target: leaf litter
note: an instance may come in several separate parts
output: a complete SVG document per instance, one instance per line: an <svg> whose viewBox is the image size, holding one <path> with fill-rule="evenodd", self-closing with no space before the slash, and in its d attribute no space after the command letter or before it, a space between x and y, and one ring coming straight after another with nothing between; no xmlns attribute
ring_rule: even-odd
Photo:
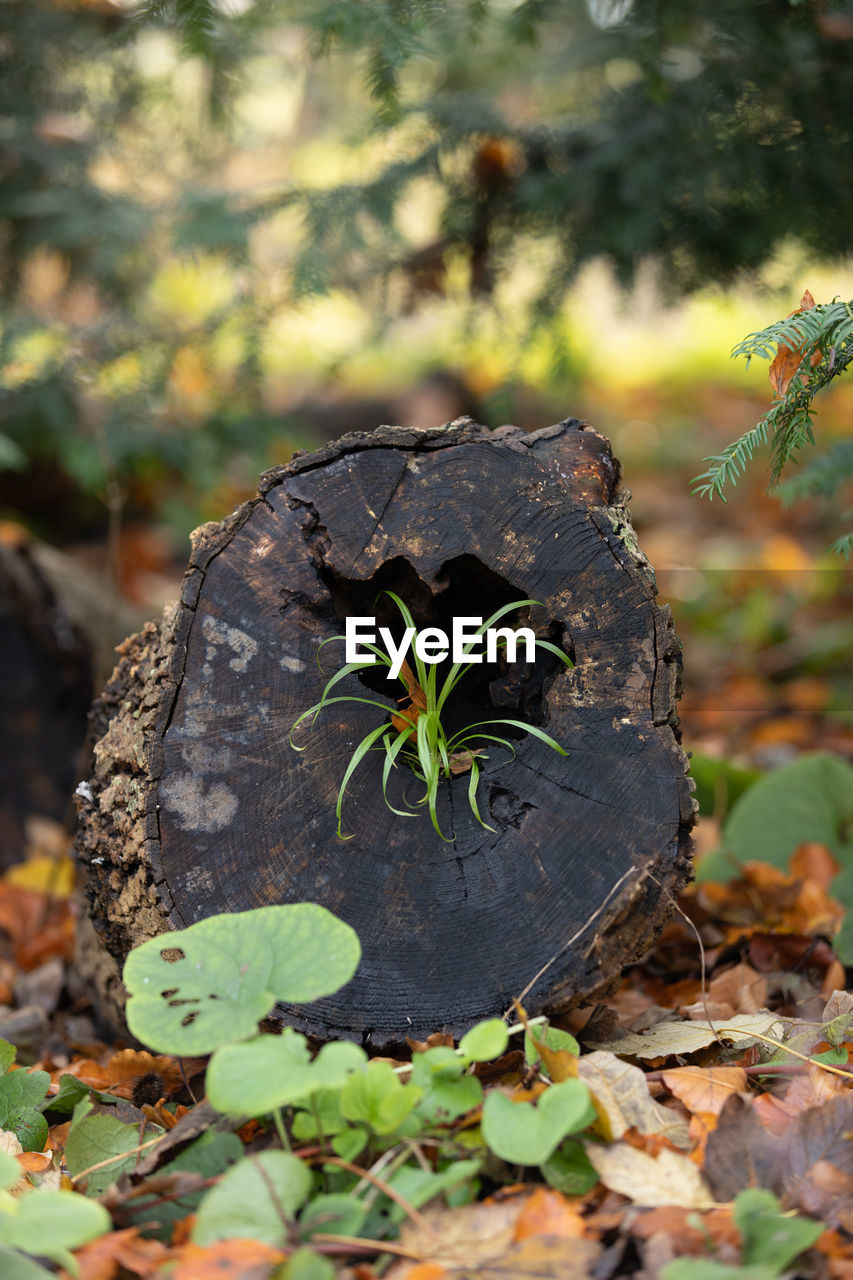
<svg viewBox="0 0 853 1280"><path fill-rule="evenodd" d="M67 895L68 876L5 877L0 883L0 981L8 983L8 1012L1 1024L19 1043L0 1053L0 1156L17 1164L11 1196L28 1199L63 1189L110 1213L112 1227L62 1253L32 1263L32 1276L57 1274L88 1280L169 1277L173 1280L322 1280L336 1274L351 1280L405 1280L655 1274L679 1280L678 1259L705 1260L721 1278L761 1264L772 1278L801 1256L803 1273L843 1277L853 1271L853 1001L831 943L842 914L827 888L838 867L825 847L800 847L788 871L748 862L728 885L698 884L679 901L685 919L674 919L645 960L628 971L608 1004L555 1018L549 1028L529 1023L524 1048L488 1034L482 1042L495 1056L461 1069L435 1059L436 1082L427 1082L428 1110L459 1157L435 1189L436 1130L396 1141L408 1121L392 1114L388 1167L360 1168L359 1155L325 1162L327 1180L355 1168L363 1175L358 1212L347 1232L340 1194L317 1199L310 1215L300 1206L310 1169L321 1168L329 1146L295 1136L311 1125L292 1123L292 1152L282 1152L275 1128L244 1116L220 1114L203 1099L205 1058L188 1059L103 1041L71 966L74 914ZM507 1101L516 1120L528 1113L535 1125L508 1141L509 1161L480 1146L484 1111L504 1111ZM44 1019L18 1036L14 1004L42 990ZM414 1052L452 1054L453 1047L440 1029ZM19 1235L0 1236L0 1261L18 1254ZM409 1065L401 1061L375 1065L407 1081ZM568 1135L551 1152L552 1126L568 1126ZM424 1168L393 1167L414 1150ZM43 980L40 970L60 966L62 982ZM692 927L703 937L705 974ZM589 1089L589 1112L574 1091ZM239 1200L245 1227L233 1228Z"/></svg>

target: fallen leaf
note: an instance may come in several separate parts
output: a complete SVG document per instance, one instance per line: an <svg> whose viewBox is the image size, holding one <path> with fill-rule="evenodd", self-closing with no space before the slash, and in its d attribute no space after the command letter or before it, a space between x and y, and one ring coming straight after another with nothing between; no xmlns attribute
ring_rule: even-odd
<svg viewBox="0 0 853 1280"><path fill-rule="evenodd" d="M14 944L14 957L17 964L25 970L31 970L53 955L70 961L73 955L74 939L74 924L69 903L52 899L44 894L3 881L0 885L0 928L8 934Z"/></svg>
<svg viewBox="0 0 853 1280"><path fill-rule="evenodd" d="M143 1100L153 1103L164 1097L168 1097L177 1092L184 1086L184 1074L176 1058L163 1055L154 1055L144 1050L125 1049L113 1054L105 1064L105 1089L112 1094L139 1102L138 1094L142 1085L146 1086L150 1095Z"/></svg>
<svg viewBox="0 0 853 1280"><path fill-rule="evenodd" d="M589 1159L605 1186L627 1197L637 1204L649 1207L675 1205L691 1208L709 1208L714 1202L714 1198L699 1169L687 1156L664 1147L655 1157L625 1142L603 1145L588 1141L584 1145Z"/></svg>
<svg viewBox="0 0 853 1280"><path fill-rule="evenodd" d="M606 1044L595 1044L594 1049L610 1051L621 1057L635 1057L643 1059L665 1058L674 1055L690 1055L716 1042L718 1037L733 1044L746 1046L759 1035L778 1039L783 1030L783 1024L778 1015L765 1011L755 1014L740 1014L712 1027L707 1021L663 1022L640 1034L632 1033Z"/></svg>
<svg viewBox="0 0 853 1280"><path fill-rule="evenodd" d="M769 373L770 380L778 398L783 399L804 358L808 344L804 342L791 348L780 345L777 349L777 353L770 366ZM805 290L798 308L789 314L789 318L815 307L815 302L809 290ZM821 355L819 351L815 351L810 359L812 367L820 363Z"/></svg>
<svg viewBox="0 0 853 1280"><path fill-rule="evenodd" d="M630 1224L630 1235L645 1241L664 1234L674 1247L676 1254L682 1256L707 1256L710 1243L714 1249L714 1255L720 1262L740 1263L740 1234L733 1220L730 1208L708 1210L698 1219L695 1211L676 1206L665 1206L639 1213Z"/></svg>
<svg viewBox="0 0 853 1280"><path fill-rule="evenodd" d="M708 987L709 1000L729 1004L733 1014L745 1013L750 1015L767 1008L768 986L766 978L748 964L742 963L715 975Z"/></svg>
<svg viewBox="0 0 853 1280"><path fill-rule="evenodd" d="M751 1103L736 1093L726 1102L719 1115L716 1127L707 1140L704 1171L717 1200L727 1202L735 1199L739 1192L749 1187L762 1187L772 1190L778 1190L777 1171L781 1139L764 1128Z"/></svg>
<svg viewBox="0 0 853 1280"><path fill-rule="evenodd" d="M5 874L6 883L58 899L67 899L73 890L75 879L75 867L72 859L67 856L56 858L46 855L38 855L11 867Z"/></svg>
<svg viewBox="0 0 853 1280"><path fill-rule="evenodd" d="M715 1067L705 1068L693 1066L665 1070L662 1074L663 1081L672 1094L679 1099L690 1112L718 1115L730 1096L735 1093L746 1092L748 1085L746 1072L740 1067Z"/></svg>
<svg viewBox="0 0 853 1280"><path fill-rule="evenodd" d="M800 879L808 879L814 881L824 890L828 890L831 882L841 869L840 865L826 845L818 842L807 842L798 846L791 857L790 868L792 875Z"/></svg>
<svg viewBox="0 0 853 1280"><path fill-rule="evenodd" d="M752 1104L755 1112L764 1128L774 1135L778 1136L786 1132L798 1112L796 1108L787 1105L784 1099L772 1094L764 1093L754 1098Z"/></svg>
<svg viewBox="0 0 853 1280"><path fill-rule="evenodd" d="M689 1145L687 1126L682 1117L654 1101L650 1096L646 1077L640 1068L624 1062L613 1053L599 1050L582 1056L578 1061L578 1075L590 1090L602 1125L601 1136L610 1141L621 1138L629 1128L635 1127L641 1134L662 1134L676 1145L686 1149Z"/></svg>
<svg viewBox="0 0 853 1280"><path fill-rule="evenodd" d="M689 1154L691 1159L700 1167L704 1166L708 1136L716 1129L717 1119L717 1114L706 1112L696 1112L691 1115L688 1130L689 1137L693 1145Z"/></svg>
<svg viewBox="0 0 853 1280"><path fill-rule="evenodd" d="M811 1108L799 1115L789 1128L780 1162L779 1174L780 1192L806 1212L818 1217L834 1226L841 1222L847 1229L853 1219L853 1144L850 1137L853 1126L853 1095L846 1091L831 1098L821 1106ZM844 1199L839 1198L843 1187Z"/></svg>
<svg viewBox="0 0 853 1280"><path fill-rule="evenodd" d="M450 1209L435 1207L422 1211L423 1226L408 1221L401 1230L399 1243L422 1259L418 1264L396 1263L387 1274L389 1280L424 1280L431 1274L460 1278L474 1274L481 1280L557 1280L587 1277L600 1251L599 1243L583 1237L583 1220L565 1197L551 1189L539 1188L531 1194L494 1196L483 1202ZM424 1275L417 1269L429 1264L444 1270Z"/></svg>
<svg viewBox="0 0 853 1280"><path fill-rule="evenodd" d="M810 1065L794 1077L784 1097L784 1103L793 1115L824 1103L831 1097L845 1089L846 1085L842 1078L815 1065Z"/></svg>
<svg viewBox="0 0 853 1280"><path fill-rule="evenodd" d="M189 1243L176 1250L178 1261L170 1276L170 1280L268 1280L273 1267L283 1262L287 1256L284 1251L257 1239L236 1237L204 1246Z"/></svg>
<svg viewBox="0 0 853 1280"><path fill-rule="evenodd" d="M583 1237L585 1233L584 1221L579 1212L561 1192L543 1187L537 1189L525 1200L515 1225L514 1237L517 1242L532 1236L552 1235L576 1238Z"/></svg>
<svg viewBox="0 0 853 1280"><path fill-rule="evenodd" d="M172 1255L170 1250L159 1241L140 1238L138 1227L116 1230L95 1240L75 1251L74 1255L79 1268L76 1280L112 1280L121 1273L129 1273L146 1279L162 1273L160 1268Z"/></svg>

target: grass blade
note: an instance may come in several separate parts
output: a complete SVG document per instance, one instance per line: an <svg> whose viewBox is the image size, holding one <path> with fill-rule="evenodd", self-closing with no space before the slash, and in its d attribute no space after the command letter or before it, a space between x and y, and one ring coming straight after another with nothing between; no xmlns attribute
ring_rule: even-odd
<svg viewBox="0 0 853 1280"><path fill-rule="evenodd" d="M382 792L385 803L391 812L399 816L408 817L413 817L417 816L414 812L399 810L392 805L387 796L387 784L391 768L396 766L396 758L404 747L409 737L410 730L405 729L399 733L392 745L389 741L390 734L384 738L386 757L383 768L382 783Z"/></svg>
<svg viewBox="0 0 853 1280"><path fill-rule="evenodd" d="M555 655L565 664L568 669L573 669L575 664L560 647L550 642L540 639L536 639L535 643L537 647L543 648Z"/></svg>
<svg viewBox="0 0 853 1280"><path fill-rule="evenodd" d="M476 758L472 758L472 762L468 790L468 799L471 810L479 824L488 830L496 834L496 829L491 826L483 820L479 812L476 799L476 795L479 779L479 768Z"/></svg>
<svg viewBox="0 0 853 1280"><path fill-rule="evenodd" d="M352 837L344 837L341 828L343 799L347 784L358 765L380 735L388 731L388 725L383 723L364 737L355 750L346 768L338 794L336 809L336 816L338 820L337 834L342 840Z"/></svg>

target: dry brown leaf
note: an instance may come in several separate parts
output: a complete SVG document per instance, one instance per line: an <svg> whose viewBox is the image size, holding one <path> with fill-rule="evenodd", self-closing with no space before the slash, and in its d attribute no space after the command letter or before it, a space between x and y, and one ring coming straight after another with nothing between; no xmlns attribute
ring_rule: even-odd
<svg viewBox="0 0 853 1280"><path fill-rule="evenodd" d="M148 1100L154 1102L163 1097L168 1097L180 1090L184 1084L184 1077L176 1058L152 1054L143 1050L125 1049L113 1055L104 1066L108 1092L121 1097L133 1098L141 1081L150 1078L150 1088L157 1096Z"/></svg>
<svg viewBox="0 0 853 1280"><path fill-rule="evenodd" d="M753 1105L741 1095L735 1094L727 1101L718 1118L716 1128L709 1136L707 1141L704 1171L718 1201L726 1202L734 1200L739 1192L749 1187L762 1187L772 1190L777 1190L777 1173L780 1145L780 1139L764 1128Z"/></svg>
<svg viewBox="0 0 853 1280"><path fill-rule="evenodd" d="M231 1238L204 1247L189 1243L174 1252L179 1260L170 1275L170 1280L268 1280L274 1267L282 1263L287 1256L285 1252L261 1241L249 1238Z"/></svg>
<svg viewBox="0 0 853 1280"><path fill-rule="evenodd" d="M740 1067L713 1067L707 1068L688 1066L665 1070L662 1075L663 1080L670 1092L681 1101L690 1112L718 1115L730 1096L735 1093L746 1092L748 1085L746 1072Z"/></svg>
<svg viewBox="0 0 853 1280"><path fill-rule="evenodd" d="M765 1093L753 1098L753 1108L761 1122L762 1126L772 1135L778 1136L786 1132L797 1113L797 1109L793 1107L789 1108L784 1099L772 1094Z"/></svg>
<svg viewBox="0 0 853 1280"><path fill-rule="evenodd" d="M737 1264L741 1261L740 1233L734 1223L730 1207L707 1210L698 1221L695 1211L675 1206L654 1208L638 1214L630 1225L630 1234L639 1239L650 1239L657 1235L666 1235L674 1245L678 1256L707 1256L710 1244L714 1247L714 1255L719 1261Z"/></svg>
<svg viewBox="0 0 853 1280"><path fill-rule="evenodd" d="M6 932L14 943L14 959L21 969L29 970L55 956L70 961L73 955L74 943L74 923L69 903L57 901L33 890L2 882L0 886L0 928Z"/></svg>
<svg viewBox="0 0 853 1280"><path fill-rule="evenodd" d="M818 842L806 842L797 847L790 859L790 871L796 878L813 880L824 890L828 890L831 882L842 868L826 845Z"/></svg>
<svg viewBox="0 0 853 1280"><path fill-rule="evenodd" d="M770 366L769 373L770 380L778 399L783 399L804 358L807 343L792 348L779 346L775 357ZM809 290L805 290L798 308L789 314L788 318L814 308L816 304ZM821 354L816 350L811 357L812 368L821 362Z"/></svg>
<svg viewBox="0 0 853 1280"><path fill-rule="evenodd" d="M595 1048L608 1050L620 1056L654 1059L677 1055L688 1055L707 1047L717 1041L717 1031L726 1041L745 1046L755 1039L757 1035L778 1038L784 1026L778 1015L765 1011L754 1014L740 1014L712 1027L707 1021L663 1022L640 1034L629 1034L608 1044L598 1044Z"/></svg>
<svg viewBox="0 0 853 1280"><path fill-rule="evenodd" d="M172 1255L172 1251L159 1241L140 1238L138 1228L132 1227L104 1235L74 1252L79 1268L77 1280L112 1280L120 1274L129 1273L147 1280L151 1277L162 1275L161 1267Z"/></svg>
<svg viewBox="0 0 853 1280"><path fill-rule="evenodd" d="M559 1193L540 1187L531 1194L498 1197L453 1209L434 1208L423 1211L428 1230L408 1221L401 1230L400 1244L423 1260L417 1264L399 1262L387 1273L390 1280L425 1280L418 1268L428 1265L443 1269L428 1275L458 1277L476 1274L479 1280L556 1280L586 1277L601 1248L594 1240L583 1238L583 1220L567 1199Z"/></svg>
<svg viewBox="0 0 853 1280"><path fill-rule="evenodd" d="M821 1020L825 1024L843 1015L853 1013L853 994L841 989L831 991L823 1010Z"/></svg>
<svg viewBox="0 0 853 1280"><path fill-rule="evenodd" d="M768 988L766 979L747 963L741 963L715 975L709 985L708 992L710 1000L729 1004L734 1014L743 1013L752 1014L767 1007Z"/></svg>
<svg viewBox="0 0 853 1280"><path fill-rule="evenodd" d="M815 1065L807 1067L794 1077L784 1097L785 1106L794 1115L815 1106L820 1106L837 1093L844 1091L847 1085L841 1077L826 1071ZM820 1052L821 1048L817 1047L813 1052Z"/></svg>
<svg viewBox="0 0 853 1280"><path fill-rule="evenodd" d="M401 1229L399 1243L423 1261L443 1266L449 1270L467 1268L474 1271L486 1262L497 1259L511 1247L514 1241L515 1226L522 1209L521 1196L491 1198L483 1202L450 1209L435 1206L421 1212L429 1230L424 1230L415 1222L407 1221ZM394 1278L410 1274L408 1264L397 1264L390 1273Z"/></svg>
<svg viewBox="0 0 853 1280"><path fill-rule="evenodd" d="M650 1207L672 1205L698 1209L711 1207L715 1199L696 1164L683 1154L664 1147L655 1157L625 1142L603 1145L588 1141L584 1145L588 1157L604 1185L640 1205Z"/></svg>
<svg viewBox="0 0 853 1280"><path fill-rule="evenodd" d="M540 1186L525 1200L515 1225L514 1237L517 1242L533 1236L551 1235L575 1238L583 1237L585 1233L584 1221L579 1212L561 1192Z"/></svg>
<svg viewBox="0 0 853 1280"><path fill-rule="evenodd" d="M688 1129L690 1140L694 1144L689 1154L692 1161L701 1167L704 1165L708 1136L716 1129L717 1117L714 1113L696 1112L691 1115Z"/></svg>
<svg viewBox="0 0 853 1280"><path fill-rule="evenodd" d="M646 1077L640 1068L624 1062L613 1053L599 1050L582 1056L578 1061L578 1075L590 1089L599 1118L601 1136L610 1141L621 1138L629 1128L635 1127L641 1134L659 1134L665 1136L675 1145L686 1149L689 1144L687 1125L681 1116L655 1102L650 1096Z"/></svg>

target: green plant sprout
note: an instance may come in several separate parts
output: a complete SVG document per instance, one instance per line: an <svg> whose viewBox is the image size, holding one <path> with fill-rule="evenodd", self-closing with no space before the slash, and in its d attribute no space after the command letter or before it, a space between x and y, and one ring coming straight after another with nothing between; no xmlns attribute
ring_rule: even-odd
<svg viewBox="0 0 853 1280"><path fill-rule="evenodd" d="M439 687L436 665L422 661L415 643L414 654L415 674L404 661L397 677L405 687L409 705L364 735L351 755L338 792L336 810L338 836L345 840L342 830L342 807L347 786L357 767L372 749L385 750L381 789L385 804L397 817L414 817L423 805L428 809L433 827L441 839L451 844L456 835L445 836L441 829L436 808L440 781L470 771L468 802L475 819L489 831L496 830L483 820L476 801L483 750L474 743L494 742L516 753L511 741L487 730L496 725L511 726L537 738L563 756L569 753L541 728L508 718L476 722L449 736L442 718L448 698L474 663L454 662ZM335 703L360 703L377 707L387 716L389 705L374 699L352 695L329 696L334 687L348 676L374 664L372 658L347 663L329 679L318 702L301 714L292 727L289 741L294 750L306 750L293 742L293 733L309 718L313 725L321 711ZM387 794L388 778L400 759L410 766L425 788L423 795L407 809L395 808ZM470 654L476 639L508 613L539 602L527 599L512 602L495 611L474 633L474 639L465 645L464 654ZM395 592L386 591L399 610L405 626L412 629L416 642L417 632L410 610ZM575 666L569 657L556 645L537 637L534 644L558 657L568 669ZM380 646L364 641L362 647L371 651L379 662L391 668L392 657ZM346 637L339 635L323 640L323 645Z"/></svg>

